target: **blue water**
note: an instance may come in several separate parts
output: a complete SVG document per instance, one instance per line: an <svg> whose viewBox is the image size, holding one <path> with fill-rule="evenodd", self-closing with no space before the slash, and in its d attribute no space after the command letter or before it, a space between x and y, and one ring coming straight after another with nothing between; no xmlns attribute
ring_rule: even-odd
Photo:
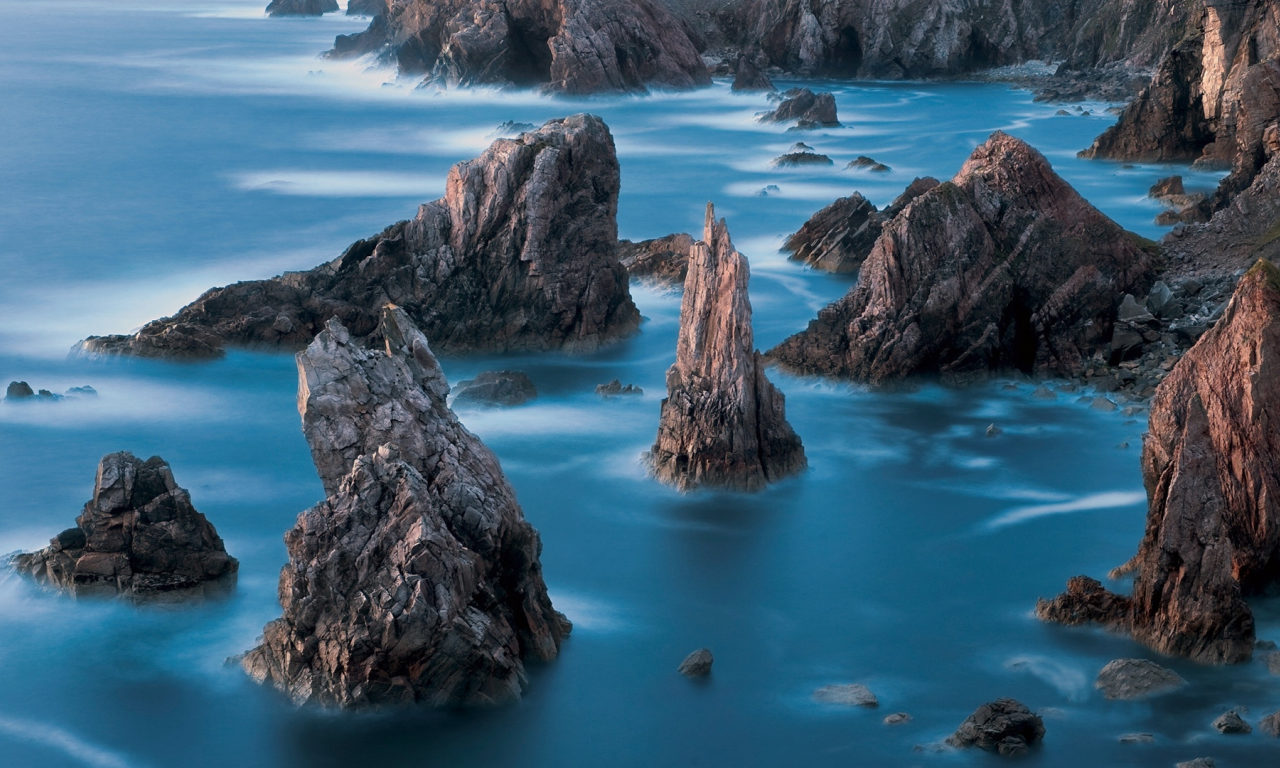
<svg viewBox="0 0 1280 768"><path fill-rule="evenodd" d="M242 563L237 593L224 603L165 609L66 599L10 578L0 586L0 766L701 766L995 765L989 754L913 752L946 737L980 702L1011 695L1045 712L1049 736L1027 765L1164 765L1206 754L1225 766L1275 765L1280 748L1262 735L1220 737L1208 724L1227 707L1248 707L1251 722L1280 707L1280 683L1259 664L1215 670L1163 659L1193 682L1185 691L1147 703L1106 702L1092 687L1097 670L1114 657L1154 655L1116 635L1040 625L1030 609L1076 573L1101 574L1131 556L1143 531L1144 504L1137 458L1144 417L1092 411L1064 391L1055 402L1031 398L1031 385L884 394L773 373L813 467L806 475L754 496L677 494L646 479L637 458L652 441L678 326L679 294L636 284L632 291L647 321L641 335L595 355L444 359L453 382L498 366L527 370L541 391L532 406L459 414L497 453L544 545L543 564L554 602L577 626L559 661L534 668L524 702L492 712L339 714L297 709L223 660L252 646L264 623L279 614L275 591L285 531L322 493L299 429L291 356L238 353L208 364L65 360L67 348L85 335L127 331L184 305L209 286L314 266L441 194L449 165L482 152L498 124L594 111L611 125L623 169L619 235L635 239L698 229L710 199L752 264L757 345L765 349L803 326L819 307L847 291L850 280L801 269L776 249L817 208L856 189L883 206L918 174L948 178L993 129L1030 140L1079 191L1127 228L1158 238L1146 187L1175 168L1088 163L1073 156L1114 119L1090 103L1091 116L1065 116L1004 85L831 83L845 128L798 134L752 121L766 99L729 93L726 82L696 93L567 101L525 93L421 91L366 62L329 63L314 54L365 22L343 18L266 20L257 1L0 2L0 384L16 378L56 391L91 383L99 399L0 406L0 552L37 547L71 522L90 492L97 459L113 450L162 455ZM848 710L812 702L815 687L861 681L880 696L880 711ZM837 161L833 169L772 170L768 162L801 139ZM686 653L703 645L717 655L711 680L692 684L673 671ZM644 387L644 397L603 402L593 387L614 377ZM1280 639L1280 606L1259 601L1260 636ZM893 167L884 177L841 169L863 153ZM1120 746L1118 734L1153 731L1156 746ZM915 718L892 728L880 719L900 710ZM1188 176L1191 186L1211 187L1214 176Z"/></svg>

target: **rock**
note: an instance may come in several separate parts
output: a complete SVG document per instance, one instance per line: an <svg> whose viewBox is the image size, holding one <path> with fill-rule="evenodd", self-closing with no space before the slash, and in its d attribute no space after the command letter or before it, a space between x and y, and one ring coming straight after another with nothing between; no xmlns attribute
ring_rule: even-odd
<svg viewBox="0 0 1280 768"><path fill-rule="evenodd" d="M1092 623L1128 629L1132 607L1129 598L1108 592L1097 580L1084 576L1077 576L1068 580L1066 592L1051 600L1040 599L1037 603L1036 614L1042 620L1071 626Z"/></svg>
<svg viewBox="0 0 1280 768"><path fill-rule="evenodd" d="M866 156L859 156L847 164L846 169L864 169L871 172L882 173L888 172L892 169L888 166L878 162L871 158Z"/></svg>
<svg viewBox="0 0 1280 768"><path fill-rule="evenodd" d="M765 197L771 194L779 194L781 190L777 185L770 184L762 188L756 192L756 196Z"/></svg>
<svg viewBox="0 0 1280 768"><path fill-rule="evenodd" d="M787 339L768 353L768 358L797 373L837 376L883 386L917 375L940 373L945 380L959 382L985 379L991 371L1016 369L1046 377L1082 375L1085 361L1109 342L1119 300L1125 293L1144 292L1158 265L1154 244L1145 244L1093 208L1056 174L1040 154L1020 140L998 132L976 150L951 182L936 186L915 199L887 224L861 270L859 282L844 298L822 310L806 330Z"/></svg>
<svg viewBox="0 0 1280 768"><path fill-rule="evenodd" d="M1196 758L1190 761L1180 762L1176 764L1176 768L1216 768L1216 763L1212 758L1204 757Z"/></svg>
<svg viewBox="0 0 1280 768"><path fill-rule="evenodd" d="M537 129L533 124L508 120L497 126L495 130L488 135L488 138L515 138L522 134Z"/></svg>
<svg viewBox="0 0 1280 768"><path fill-rule="evenodd" d="M1119 320L1131 322L1143 322L1152 318L1151 313L1143 306L1139 304L1132 294L1125 294L1117 311L1117 316Z"/></svg>
<svg viewBox="0 0 1280 768"><path fill-rule="evenodd" d="M1170 310L1173 303L1173 292L1164 281L1157 281L1152 287L1145 302L1145 306L1149 313L1157 317L1164 317L1166 312Z"/></svg>
<svg viewBox="0 0 1280 768"><path fill-rule="evenodd" d="M1172 197L1186 195L1182 176L1178 175L1174 175L1158 180L1149 190L1149 197L1159 200L1166 199Z"/></svg>
<svg viewBox="0 0 1280 768"><path fill-rule="evenodd" d="M643 395L643 389L633 384L622 385L619 379L614 379L606 384L597 385L595 390L598 395L608 398L626 395Z"/></svg>
<svg viewBox="0 0 1280 768"><path fill-rule="evenodd" d="M1040 399L1053 400L1057 400L1057 393L1042 385L1032 392L1032 396Z"/></svg>
<svg viewBox="0 0 1280 768"><path fill-rule="evenodd" d="M120 594L135 598L153 597L162 592L184 597L198 591L211 596L226 594L232 589L239 562L227 553L213 525L192 506L188 492L176 485L169 465L158 456L142 461L126 451L105 455L98 467L93 497L76 520L77 526L55 536L46 549L14 556L11 562L15 570L74 594Z"/></svg>
<svg viewBox="0 0 1280 768"><path fill-rule="evenodd" d="M808 128L825 127L839 127L836 103L833 94L826 92L815 93L807 88L797 88L789 90L783 94L784 100L773 110L760 116L761 122L785 122L796 121L798 127Z"/></svg>
<svg viewBox="0 0 1280 768"><path fill-rule="evenodd" d="M1113 330L1108 360L1112 365L1118 365L1123 362L1134 360L1141 357L1144 351L1144 337L1130 326L1116 325Z"/></svg>
<svg viewBox="0 0 1280 768"><path fill-rule="evenodd" d="M1273 675L1280 676L1280 652L1273 651L1264 655L1268 670Z"/></svg>
<svg viewBox="0 0 1280 768"><path fill-rule="evenodd" d="M690 28L659 2L644 0L396 0L360 34L338 36L328 57L351 58L374 52L394 61L402 75L426 75L426 81L448 86L505 85L540 88L546 92L577 95L605 92L643 92L649 87L685 89L710 85L710 77Z"/></svg>
<svg viewBox="0 0 1280 768"><path fill-rule="evenodd" d="M684 491L703 486L752 491L807 468L802 443L785 419L785 398L766 377L764 361L754 348L748 292L749 270L747 259L733 248L724 220L716 221L712 205L708 203L703 239L693 246L683 297L676 362L667 370L667 398L663 400L657 440L646 458L655 477Z"/></svg>
<svg viewBox="0 0 1280 768"><path fill-rule="evenodd" d="M325 13L339 11L337 0L273 0L266 8L266 14L273 17L280 16L319 16Z"/></svg>
<svg viewBox="0 0 1280 768"><path fill-rule="evenodd" d="M810 152L815 151L813 147L808 145L803 142L797 142L791 146L789 150L791 152Z"/></svg>
<svg viewBox="0 0 1280 768"><path fill-rule="evenodd" d="M813 696L815 700L824 703L872 708L879 707L878 698L865 686L860 684L839 684L825 686L814 691Z"/></svg>
<svg viewBox="0 0 1280 768"><path fill-rule="evenodd" d="M839 199L816 213L794 234L785 241L782 249L791 252L791 260L800 261L814 268L837 273L857 272L879 237L884 220L875 207L860 194L856 192L851 196Z"/></svg>
<svg viewBox="0 0 1280 768"><path fill-rule="evenodd" d="M988 438L995 437L1001 434L1004 431L993 423L986 428L985 433Z"/></svg>
<svg viewBox="0 0 1280 768"><path fill-rule="evenodd" d="M1009 756L1024 753L1028 746L1043 738L1045 731L1043 720L1024 705L1013 699L1003 698L981 706L947 740L947 744L960 748L975 746Z"/></svg>
<svg viewBox="0 0 1280 768"><path fill-rule="evenodd" d="M1116 406L1114 402L1105 397L1100 396L1094 398L1090 403L1092 409L1108 412L1116 411Z"/></svg>
<svg viewBox="0 0 1280 768"><path fill-rule="evenodd" d="M1155 743L1155 738L1153 734L1147 733L1132 733L1119 736L1120 743L1125 744L1151 744Z"/></svg>
<svg viewBox="0 0 1280 768"><path fill-rule="evenodd" d="M834 165L833 161L828 156L809 152L795 152L785 154L771 161L771 166L776 168L809 166L810 165Z"/></svg>
<svg viewBox="0 0 1280 768"><path fill-rule="evenodd" d="M17 400L35 397L35 392L26 381L13 381L8 385L5 400Z"/></svg>
<svg viewBox="0 0 1280 768"><path fill-rule="evenodd" d="M1277 644L1273 641L1269 640L1258 640L1255 644L1255 648L1259 650L1274 650L1277 648Z"/></svg>
<svg viewBox="0 0 1280 768"><path fill-rule="evenodd" d="M711 651L705 647L692 652L682 661L677 670L680 674L690 677L702 677L710 674L714 660Z"/></svg>
<svg viewBox="0 0 1280 768"><path fill-rule="evenodd" d="M887 725L894 725L905 724L913 719L911 715L903 712L887 715L882 722Z"/></svg>
<svg viewBox="0 0 1280 768"><path fill-rule="evenodd" d="M1261 719L1259 723L1260 730L1267 735L1276 738L1280 738L1280 710Z"/></svg>
<svg viewBox="0 0 1280 768"><path fill-rule="evenodd" d="M765 91L770 92L775 90L772 81L764 72L756 59L758 54L743 54L739 55L735 69L734 79L730 89L735 92Z"/></svg>
<svg viewBox="0 0 1280 768"><path fill-rule="evenodd" d="M72 387L66 391L65 395L69 397L98 397L98 392L91 386L86 385L82 386Z"/></svg>
<svg viewBox="0 0 1280 768"><path fill-rule="evenodd" d="M279 593L284 615L266 626L261 644L246 654L241 664L256 681L272 683L296 701L353 707L419 702L437 706L493 704L518 699L526 682L525 660L553 660L572 626L552 608L541 573L539 535L525 519L492 451L461 425L446 403L448 383L426 340L403 309L389 305L383 311L378 346L365 348L335 317L297 359L303 431L328 498L303 513L285 537L290 562L281 571Z"/></svg>
<svg viewBox="0 0 1280 768"><path fill-rule="evenodd" d="M1252 732L1252 727L1239 716L1236 711L1232 710L1225 713L1213 721L1213 727L1221 733L1226 734L1247 734Z"/></svg>
<svg viewBox="0 0 1280 768"><path fill-rule="evenodd" d="M391 0L349 0L346 11L346 15L378 16L389 11Z"/></svg>
<svg viewBox="0 0 1280 768"><path fill-rule="evenodd" d="M459 381L454 400L454 404L469 404L487 406L516 406L537 399L537 389L526 373L519 371L502 370L481 372L475 379Z"/></svg>
<svg viewBox="0 0 1280 768"><path fill-rule="evenodd" d="M151 322L132 336L89 337L78 346L83 354L122 354L149 357L202 358L221 356L226 345L294 349L305 346L334 315L357 337L377 332L380 306L392 297L432 338L437 350L451 353L559 350L588 352L637 330L640 318L629 293L627 272L617 259L616 217L620 173L611 135L599 117L578 115L550 122L513 140L498 139L478 159L454 165L448 176L445 198L421 206L416 217L350 246L339 259L311 270L213 289L171 317Z"/></svg>
<svg viewBox="0 0 1280 768"><path fill-rule="evenodd" d="M629 239L618 242L618 253L621 262L631 276L651 279L659 283L682 285L687 274L689 254L694 242L693 238L688 234L680 233L659 238L632 243Z"/></svg>
<svg viewBox="0 0 1280 768"><path fill-rule="evenodd" d="M1096 681L1096 686L1108 699L1117 700L1141 699L1162 694L1185 686L1187 682L1176 673L1145 659L1117 659L1107 664L1100 672Z"/></svg>

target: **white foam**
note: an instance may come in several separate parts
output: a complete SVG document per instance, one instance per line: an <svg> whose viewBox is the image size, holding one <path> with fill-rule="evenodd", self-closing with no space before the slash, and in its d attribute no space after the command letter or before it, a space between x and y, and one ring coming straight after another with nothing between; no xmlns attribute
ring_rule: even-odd
<svg viewBox="0 0 1280 768"><path fill-rule="evenodd" d="M989 532L1043 517L1083 511L1125 507L1142 503L1147 499L1144 491L1112 491L1093 494L1058 503L1020 507L1005 512L986 522L983 527Z"/></svg>
<svg viewBox="0 0 1280 768"><path fill-rule="evenodd" d="M332 197L414 197L425 200L443 197L445 184L443 176L395 172L351 171L314 171L290 169L243 172L229 174L236 189L248 191L261 191L293 196Z"/></svg>
<svg viewBox="0 0 1280 768"><path fill-rule="evenodd" d="M12 739L43 745L85 765L95 768L139 768L142 764L124 754L86 740L62 728L38 721L0 716L0 731Z"/></svg>

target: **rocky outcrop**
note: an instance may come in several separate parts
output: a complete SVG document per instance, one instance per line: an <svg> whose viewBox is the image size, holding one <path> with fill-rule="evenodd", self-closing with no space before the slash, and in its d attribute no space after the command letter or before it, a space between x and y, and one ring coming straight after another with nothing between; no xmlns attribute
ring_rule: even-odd
<svg viewBox="0 0 1280 768"><path fill-rule="evenodd" d="M338 37L328 56L342 58L374 52L395 61L402 75L425 76L427 81L448 85L513 85L572 95L614 91L643 91L650 87L682 89L710 85L710 78L691 29L660 2L653 0L393 0L363 33Z"/></svg>
<svg viewBox="0 0 1280 768"><path fill-rule="evenodd" d="M761 91L770 92L776 90L771 80L763 70L762 65L763 59L758 52L747 52L739 55L734 71L734 78L731 85L731 91L740 92Z"/></svg>
<svg viewBox="0 0 1280 768"><path fill-rule="evenodd" d="M225 594L233 585L239 562L228 554L212 524L192 506L188 492L176 484L169 465L158 456L143 461L124 451L104 456L98 467L93 496L73 526L54 537L47 548L13 557L14 569L73 594L123 595L138 598L165 594L184 595L197 591L212 595Z"/></svg>
<svg viewBox="0 0 1280 768"><path fill-rule="evenodd" d="M216 357L228 346L298 349L306 344L336 315L355 336L376 333L380 308L389 301L399 305L429 334L438 350L451 353L561 350L586 352L637 330L640 316L629 294L626 271L617 260L616 217L620 170L609 129L597 116L578 115L548 122L538 130L494 142L479 158L455 165L448 175L445 198L420 206L417 216L353 244L337 260L308 271L213 289L171 317L151 322L131 336L90 337L78 345L80 353L185 358Z"/></svg>
<svg viewBox="0 0 1280 768"><path fill-rule="evenodd" d="M1046 732L1042 719L1021 703L1013 699L1003 698L981 706L964 721L954 734L946 740L949 745L960 748L975 746L1007 756L1013 756L1025 753L1030 745L1043 738Z"/></svg>
<svg viewBox="0 0 1280 768"><path fill-rule="evenodd" d="M693 245L683 297L676 361L667 372L667 398L663 400L657 440L647 457L653 476L684 491L699 487L752 491L804 469L807 465L801 441L785 419L785 398L766 377L764 363L754 346L748 290L749 270L747 259L733 248L725 222L715 219L713 206L708 203L703 239Z"/></svg>
<svg viewBox="0 0 1280 768"><path fill-rule="evenodd" d="M1254 648L1254 619L1244 597L1266 590L1280 571L1280 445L1269 420L1280 413L1280 380L1272 369L1280 355L1280 270L1262 260L1242 278L1221 320L1187 352L1157 389L1151 405L1149 433L1144 440L1142 467L1149 504L1146 533L1134 558L1112 575L1135 573L1130 613L1111 622L1159 652L1209 663L1234 663L1249 660Z"/></svg>
<svg viewBox="0 0 1280 768"><path fill-rule="evenodd" d="M1280 147L1276 147L1249 187L1216 212L1207 224L1189 227L1178 227L1166 238L1165 250L1174 272L1202 281L1217 279L1248 268L1259 258L1275 261L1280 260Z"/></svg>
<svg viewBox="0 0 1280 768"><path fill-rule="evenodd" d="M387 12L391 6L391 0L349 0L346 11L346 15L378 16Z"/></svg>
<svg viewBox="0 0 1280 768"><path fill-rule="evenodd" d="M527 374L521 371L483 371L473 379L458 382L454 401L455 405L467 404L486 406L516 406L537 399L537 388Z"/></svg>
<svg viewBox="0 0 1280 768"><path fill-rule="evenodd" d="M35 397L36 393L28 383L24 381L11 381L7 387L5 398L7 400L20 400Z"/></svg>
<svg viewBox="0 0 1280 768"><path fill-rule="evenodd" d="M643 395L643 389L635 384L629 384L623 385L620 380L615 378L609 382L595 386L595 393L608 400L609 399L622 396L636 396Z"/></svg>
<svg viewBox="0 0 1280 768"><path fill-rule="evenodd" d="M826 155L814 153L810 150L790 152L774 159L770 165L775 168L792 168L812 166L829 166L834 165L834 161Z"/></svg>
<svg viewBox="0 0 1280 768"><path fill-rule="evenodd" d="M1145 659L1119 659L1111 661L1100 671L1095 682L1095 687L1103 693L1106 698L1114 700L1126 700L1143 699L1176 690L1186 685L1186 681L1177 673Z"/></svg>
<svg viewBox="0 0 1280 768"><path fill-rule="evenodd" d="M886 173L892 170L889 166L879 162L868 156L860 156L846 164L846 169L859 170L864 170L876 173Z"/></svg>
<svg viewBox="0 0 1280 768"><path fill-rule="evenodd" d="M705 647L692 652L682 661L677 670L681 674L687 677L703 677L711 673L714 658L710 650Z"/></svg>
<svg viewBox="0 0 1280 768"><path fill-rule="evenodd" d="M618 245L619 258L631 277L645 278L659 283L683 285L687 274L689 255L695 241L689 234L681 233L634 243L628 240L621 240Z"/></svg>
<svg viewBox="0 0 1280 768"><path fill-rule="evenodd" d="M834 95L828 92L815 93L806 87L787 90L783 95L783 99L774 110L760 115L758 119L762 122L795 122L795 128L806 129L840 126Z"/></svg>
<svg viewBox="0 0 1280 768"><path fill-rule="evenodd" d="M371 349L359 343L335 317L298 358L300 411L305 435L328 498L300 515L296 526L284 536L290 561L281 571L279 591L284 615L266 626L262 644L245 655L243 665L256 680L269 681L297 701L350 707L415 702L437 706L487 704L518 699L526 679L524 661L554 659L570 626L551 606L541 572L539 535L526 520L492 452L462 426L446 404L447 382L422 333L403 309L387 306L382 313L381 345Z"/></svg>
<svg viewBox="0 0 1280 768"><path fill-rule="evenodd" d="M1159 265L1156 247L1125 231L1092 206L1054 172L1044 157L1020 140L998 132L976 149L954 178L919 195L887 224L861 269L859 283L844 298L822 310L808 328L767 353L770 359L797 373L837 376L884 386L921 374L941 374L945 380L961 382L982 379L995 370L1009 369L1071 377L1082 372L1085 360L1108 344L1120 299L1126 293L1145 294Z"/></svg>
<svg viewBox="0 0 1280 768"><path fill-rule="evenodd" d="M266 8L266 13L270 16L319 16L325 13L339 11L337 0L273 0Z"/></svg>

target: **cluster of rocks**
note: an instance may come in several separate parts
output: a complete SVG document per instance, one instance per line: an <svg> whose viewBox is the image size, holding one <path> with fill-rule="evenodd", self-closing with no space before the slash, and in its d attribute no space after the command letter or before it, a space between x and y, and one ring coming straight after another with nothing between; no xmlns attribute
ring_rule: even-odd
<svg viewBox="0 0 1280 768"><path fill-rule="evenodd" d="M475 378L458 382L454 398L454 405L507 406L515 406L524 404L537 398L537 388L527 374L521 371L502 370L481 372Z"/></svg>
<svg viewBox="0 0 1280 768"><path fill-rule="evenodd" d="M63 394L58 394L46 389L35 390L25 381L11 381L7 387L4 401L9 402L35 400L57 401L66 398L97 397L98 393L92 386L85 385L70 388Z"/></svg>
<svg viewBox="0 0 1280 768"><path fill-rule="evenodd" d="M643 395L643 389L637 385L631 384L623 385L619 379L613 379L609 383L597 385L594 391L599 395L607 399L621 396L638 395Z"/></svg>
<svg viewBox="0 0 1280 768"><path fill-rule="evenodd" d="M350 246L340 258L311 270L210 290L173 316L152 322L133 335L90 337L76 347L80 353L186 358L217 357L228 345L296 349L306 345L335 316L357 337L378 333L380 306L391 300L407 311L442 351L457 353L481 351L588 351L635 332L641 319L629 293L627 271L618 260L616 216L620 178L613 138L603 120L587 114L550 121L537 130L494 142L479 158L454 165L447 178L445 198L421 206L416 217Z"/></svg>
<svg viewBox="0 0 1280 768"><path fill-rule="evenodd" d="M1163 225L1174 225L1180 223L1204 222L1210 218L1211 213L1208 196L1203 193L1186 193L1181 175L1175 175L1158 180L1149 190L1149 196L1171 206L1156 216L1156 223Z"/></svg>
<svg viewBox="0 0 1280 768"><path fill-rule="evenodd" d="M223 542L210 522L192 506L188 492L176 484L169 464L157 456L143 461L124 451L104 456L98 467L93 495L73 527L58 533L45 549L12 557L13 569L75 595L120 595L131 598L180 597L199 593L211 596L223 595L232 589L239 562L227 553Z"/></svg>
<svg viewBox="0 0 1280 768"><path fill-rule="evenodd" d="M834 166L834 162L828 155L816 153L812 147L800 142L793 145L786 154L780 156L771 161L771 166L777 168L812 166Z"/></svg>
<svg viewBox="0 0 1280 768"><path fill-rule="evenodd" d="M811 130L819 128L840 126L834 95L828 92L815 92L807 88L793 88L780 95L780 101L775 109L758 115L758 121L778 123L795 122L790 130Z"/></svg>

